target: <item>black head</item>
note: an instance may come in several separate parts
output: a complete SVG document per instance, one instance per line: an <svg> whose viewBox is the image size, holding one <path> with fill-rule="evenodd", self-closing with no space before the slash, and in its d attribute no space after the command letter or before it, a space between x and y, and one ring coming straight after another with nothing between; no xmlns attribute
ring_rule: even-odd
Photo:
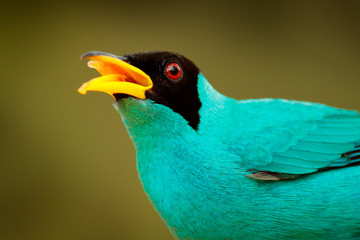
<svg viewBox="0 0 360 240"><path fill-rule="evenodd" d="M188 124L196 131L200 120L199 111L201 106L197 86L199 70L194 63L183 56L175 53L162 51L160 52L149 52L125 55L128 63L140 69L150 76L150 77L153 82L153 87L145 93L146 98L154 101L155 103L164 105L170 108L175 112L179 114L190 123ZM125 97L121 94L115 94L114 96L118 101Z"/></svg>

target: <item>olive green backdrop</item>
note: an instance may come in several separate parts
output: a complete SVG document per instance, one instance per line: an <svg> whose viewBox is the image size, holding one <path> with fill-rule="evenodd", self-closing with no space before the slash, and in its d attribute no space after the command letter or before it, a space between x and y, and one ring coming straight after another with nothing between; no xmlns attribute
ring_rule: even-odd
<svg viewBox="0 0 360 240"><path fill-rule="evenodd" d="M164 1L160 2L150 1L137 2L130 1L30 2L0 3L0 74L1 85L0 104L1 108L0 177L0 239L9 240L28 239L44 240L171 239L170 233L144 194L136 172L135 151L118 114L112 107L112 98L105 94L91 92L84 97L76 92L81 83L99 75L95 71L87 68L86 62L79 59L82 53L92 50L106 51L117 54L131 53L149 50L168 50L178 52L193 60L216 88L223 93L236 98L251 98L274 97L319 102L339 107L360 110L360 1L215 1Z"/></svg>

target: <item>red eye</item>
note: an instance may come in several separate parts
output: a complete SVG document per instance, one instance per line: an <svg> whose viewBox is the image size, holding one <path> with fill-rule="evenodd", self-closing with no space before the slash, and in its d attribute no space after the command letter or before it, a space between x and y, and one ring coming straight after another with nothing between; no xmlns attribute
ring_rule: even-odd
<svg viewBox="0 0 360 240"><path fill-rule="evenodd" d="M175 62L174 62L167 64L165 71L167 77L172 80L179 80L182 76L182 70L179 64Z"/></svg>

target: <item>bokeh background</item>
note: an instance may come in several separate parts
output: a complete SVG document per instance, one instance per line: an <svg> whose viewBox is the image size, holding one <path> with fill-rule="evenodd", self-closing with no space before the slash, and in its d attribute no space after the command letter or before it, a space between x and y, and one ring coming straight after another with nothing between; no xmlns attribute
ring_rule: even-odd
<svg viewBox="0 0 360 240"><path fill-rule="evenodd" d="M193 60L216 88L223 93L236 98L254 98L273 97L320 102L338 107L360 110L360 1L162 1L55 1L40 2L34 1L0 2L0 79L1 83L0 106L1 116L0 167L0 239L8 240L33 239L40 240L47 239L58 240L173 239L165 225L147 200L137 176L134 149L118 114L112 107L112 98L105 94L92 92L82 97L76 90L82 83L98 75L95 71L87 68L85 62L78 59L82 53L92 50L106 51L117 54L133 53L149 50L168 50L178 52Z"/></svg>

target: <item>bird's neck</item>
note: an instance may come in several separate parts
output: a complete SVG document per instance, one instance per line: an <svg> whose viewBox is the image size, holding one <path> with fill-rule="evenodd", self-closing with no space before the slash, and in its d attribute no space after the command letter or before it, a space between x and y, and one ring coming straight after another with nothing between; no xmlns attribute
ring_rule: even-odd
<svg viewBox="0 0 360 240"><path fill-rule="evenodd" d="M237 103L234 99L227 97L220 93L216 91L203 75L199 73L198 80L198 87L199 97L202 104L199 112L200 118L200 122L198 132L201 135L208 135L216 138L218 134L223 135L224 129L231 129L231 126L227 125L232 121L228 121L233 117L234 108L236 108Z"/></svg>
<svg viewBox="0 0 360 240"><path fill-rule="evenodd" d="M202 104L202 106L200 110L200 116L203 111L208 111L215 108L223 108L224 101L229 98L226 97L217 91L207 80L204 75L200 73L198 76L198 91L200 100Z"/></svg>

